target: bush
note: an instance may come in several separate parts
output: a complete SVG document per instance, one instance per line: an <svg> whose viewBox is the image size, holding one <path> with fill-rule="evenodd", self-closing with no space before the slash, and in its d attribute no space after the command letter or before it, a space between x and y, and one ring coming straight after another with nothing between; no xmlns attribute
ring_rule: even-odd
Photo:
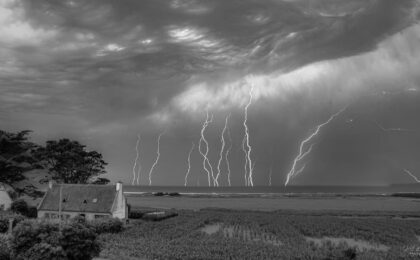
<svg viewBox="0 0 420 260"><path fill-rule="evenodd" d="M25 217L21 215L15 214L8 214L4 215L1 215L0 218L0 233L5 233L8 231L9 227L9 219L12 218L13 220L12 227L14 227L20 222L26 219L25 218Z"/></svg>
<svg viewBox="0 0 420 260"><path fill-rule="evenodd" d="M100 219L89 222L89 225L94 229L96 233L100 234L105 233L118 233L122 231L123 229L123 222L118 219L110 218L106 219Z"/></svg>
<svg viewBox="0 0 420 260"><path fill-rule="evenodd" d="M7 192L11 199L13 200L17 199L18 195L14 190L8 190Z"/></svg>
<svg viewBox="0 0 420 260"><path fill-rule="evenodd" d="M91 229L82 224L77 223L73 223L69 225L64 225L60 234L57 224L45 222L38 223L34 221L26 220L17 225L13 231L13 235L10 242L12 255L15 259L31 260L52 259L77 259L86 260L91 259L99 254L99 245L96 239L96 233Z"/></svg>
<svg viewBox="0 0 420 260"><path fill-rule="evenodd" d="M9 221L8 219L0 218L0 233L6 233L8 231Z"/></svg>
<svg viewBox="0 0 420 260"><path fill-rule="evenodd" d="M11 210L12 212L20 214L26 216L28 214L29 208L27 203L23 199L19 199L14 201L13 201L11 205Z"/></svg>
<svg viewBox="0 0 420 260"><path fill-rule="evenodd" d="M3 235L0 235L0 259L4 260L8 260L11 259L10 256L10 250L8 241L8 237Z"/></svg>
<svg viewBox="0 0 420 260"><path fill-rule="evenodd" d="M357 250L354 248L349 248L347 249L343 252L345 260L346 259L351 259L349 260L356 259L357 255Z"/></svg>
<svg viewBox="0 0 420 260"><path fill-rule="evenodd" d="M37 218L37 208L35 207L28 207L28 211L26 215L26 217L31 218Z"/></svg>
<svg viewBox="0 0 420 260"><path fill-rule="evenodd" d="M85 224L86 222L86 218L81 216L77 216L71 219L72 221L72 223L80 223Z"/></svg>
<svg viewBox="0 0 420 260"><path fill-rule="evenodd" d="M141 219L145 213L144 211L135 210L131 210L129 213L129 218L132 219Z"/></svg>
<svg viewBox="0 0 420 260"><path fill-rule="evenodd" d="M151 213L147 213L141 218L148 221L160 221L173 217L178 216L178 214L174 212L149 212Z"/></svg>
<svg viewBox="0 0 420 260"><path fill-rule="evenodd" d="M99 243L96 240L96 233L91 229L82 224L77 223L73 223L73 224L65 226L62 231L60 242L61 245L66 254L67 258L71 260L88 260L94 257L99 255L100 249Z"/></svg>

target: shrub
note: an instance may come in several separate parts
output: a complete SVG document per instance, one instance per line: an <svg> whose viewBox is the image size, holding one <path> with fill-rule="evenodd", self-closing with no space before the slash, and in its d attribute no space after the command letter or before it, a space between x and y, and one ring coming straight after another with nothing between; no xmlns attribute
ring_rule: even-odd
<svg viewBox="0 0 420 260"><path fill-rule="evenodd" d="M37 218L37 208L35 207L29 207L28 210L26 217L31 218Z"/></svg>
<svg viewBox="0 0 420 260"><path fill-rule="evenodd" d="M17 225L13 231L13 235L10 242L12 255L15 259L31 260L52 259L77 259L86 260L91 259L99 254L99 245L96 239L96 233L91 229L82 224L77 223L73 223L69 225L64 225L60 234L57 224L45 222L38 223L34 221L26 220Z"/></svg>
<svg viewBox="0 0 420 260"><path fill-rule="evenodd" d="M344 259L356 259L357 255L357 250L354 248L350 248L346 249L343 253L344 255Z"/></svg>
<svg viewBox="0 0 420 260"><path fill-rule="evenodd" d="M149 221L160 221L173 217L178 216L178 214L174 212L161 212L163 213L155 212L145 213L142 219Z"/></svg>
<svg viewBox="0 0 420 260"><path fill-rule="evenodd" d="M15 227L17 224L25 219L25 217L21 215L17 214L7 214L5 215L1 215L0 218L0 233L5 233L8 231L9 227L9 219L12 218L13 220L12 227Z"/></svg>
<svg viewBox="0 0 420 260"><path fill-rule="evenodd" d="M0 218L0 233L6 233L8 231L9 221L8 219Z"/></svg>
<svg viewBox="0 0 420 260"><path fill-rule="evenodd" d="M11 211L15 213L16 213L27 216L26 215L28 214L29 208L27 203L23 199L19 199L14 201L13 201L11 205Z"/></svg>
<svg viewBox="0 0 420 260"><path fill-rule="evenodd" d="M18 195L14 190L8 190L7 192L11 199L13 200L17 199Z"/></svg>
<svg viewBox="0 0 420 260"><path fill-rule="evenodd" d="M25 257L22 259L64 259L62 260L67 259L64 251L61 246L57 245L53 245L43 242L36 244L32 247L26 252L24 254Z"/></svg>
<svg viewBox="0 0 420 260"><path fill-rule="evenodd" d="M131 210L129 213L129 218L132 219L141 219L145 213L144 211L136 210Z"/></svg>
<svg viewBox="0 0 420 260"><path fill-rule="evenodd" d="M95 232L99 234L104 233L118 233L122 231L123 229L123 222L118 219L110 218L106 219L100 219L89 222L89 224L95 231Z"/></svg>
<svg viewBox="0 0 420 260"><path fill-rule="evenodd" d="M67 259L74 260L88 260L94 257L99 255L100 249L99 243L96 240L96 233L91 229L82 224L78 223L73 223L73 224L65 226L62 231L60 243L66 254Z"/></svg>
<svg viewBox="0 0 420 260"><path fill-rule="evenodd" d="M86 222L86 218L81 216L77 216L71 219L72 224L73 223L80 223L85 224Z"/></svg>
<svg viewBox="0 0 420 260"><path fill-rule="evenodd" d="M5 260L9 260L10 258L10 249L8 243L8 237L3 235L0 235L0 259Z"/></svg>

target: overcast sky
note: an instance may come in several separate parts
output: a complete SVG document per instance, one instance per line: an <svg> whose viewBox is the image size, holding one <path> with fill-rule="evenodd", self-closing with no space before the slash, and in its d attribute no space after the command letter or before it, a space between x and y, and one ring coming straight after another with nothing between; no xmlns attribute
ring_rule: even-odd
<svg viewBox="0 0 420 260"><path fill-rule="evenodd" d="M214 118L204 133L209 145L209 159L215 171L222 144L220 138L226 116L231 115L228 124L232 139L229 157L232 185L244 185L245 158L242 145L244 134L244 113L252 92L252 102L248 107L248 119L250 154L254 166L253 177L254 185L268 185L271 167L273 185L283 185L298 153L300 143L339 110L346 109L322 128L313 140L311 152L296 166L305 170L289 182L293 185L375 185L415 182L403 169L420 177L420 23L420 1L410 0L102 0L71 0L67 1L39 0L0 0L0 129L10 131L33 129L33 140L41 144L49 139L72 138L103 154L108 164L108 177L114 181L120 180L131 184L137 134L141 134L140 150L141 184L148 184L147 176L155 159L158 135L164 131L160 141L160 159L151 178L154 185L183 185L187 167L187 158L193 142L195 146L191 156L191 168L188 185L208 185L202 157L197 149L201 128L208 112ZM227 185L227 163L222 160L220 185Z"/></svg>

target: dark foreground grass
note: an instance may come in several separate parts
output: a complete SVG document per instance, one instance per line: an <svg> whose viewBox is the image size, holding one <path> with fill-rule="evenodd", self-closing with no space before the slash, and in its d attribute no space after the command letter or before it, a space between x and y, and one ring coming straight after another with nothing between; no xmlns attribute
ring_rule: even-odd
<svg viewBox="0 0 420 260"><path fill-rule="evenodd" d="M326 215L298 212L263 212L214 210L188 211L179 211L178 216L161 222L133 221L126 230L118 234L104 234L99 237L103 248L100 256L111 259L264 259L419 259L420 255L416 255L415 250L419 244L418 237L420 233L420 219L398 219L387 216L372 215L368 217L343 218L340 213L335 216L330 213ZM334 244L327 242L321 245L308 242L307 238L347 238L366 242L372 245L380 245L390 248L386 251L382 250L362 250L350 247L344 243ZM210 234L203 232L204 227L216 224L220 229ZM271 241L280 241L275 243Z"/></svg>

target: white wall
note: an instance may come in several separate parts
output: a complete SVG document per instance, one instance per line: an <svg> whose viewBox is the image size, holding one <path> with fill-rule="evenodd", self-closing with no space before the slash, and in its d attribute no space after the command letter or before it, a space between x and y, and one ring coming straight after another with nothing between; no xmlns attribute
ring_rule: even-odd
<svg viewBox="0 0 420 260"><path fill-rule="evenodd" d="M128 217L128 210L125 196L124 196L122 188L122 184L119 188L117 185L118 192L116 200L114 203L112 211L113 212L112 214L113 218L123 219L127 219Z"/></svg>
<svg viewBox="0 0 420 260"><path fill-rule="evenodd" d="M63 219L64 219L68 218L66 217L67 215L69 219L74 218L80 215L80 214L84 214L86 220L95 220L98 215L106 217L110 217L110 214L100 213L95 213L73 212L69 212L63 211L62 213ZM52 220L51 219L51 214L55 214L55 218L58 219L58 212L56 211L47 211L39 210L38 213L38 218L40 219L44 219L44 218ZM49 217L46 216L46 214L49 214Z"/></svg>
<svg viewBox="0 0 420 260"><path fill-rule="evenodd" d="M6 210L10 209L10 208L12 201L8 193L4 190L0 190L0 209L2 204L5 211Z"/></svg>

